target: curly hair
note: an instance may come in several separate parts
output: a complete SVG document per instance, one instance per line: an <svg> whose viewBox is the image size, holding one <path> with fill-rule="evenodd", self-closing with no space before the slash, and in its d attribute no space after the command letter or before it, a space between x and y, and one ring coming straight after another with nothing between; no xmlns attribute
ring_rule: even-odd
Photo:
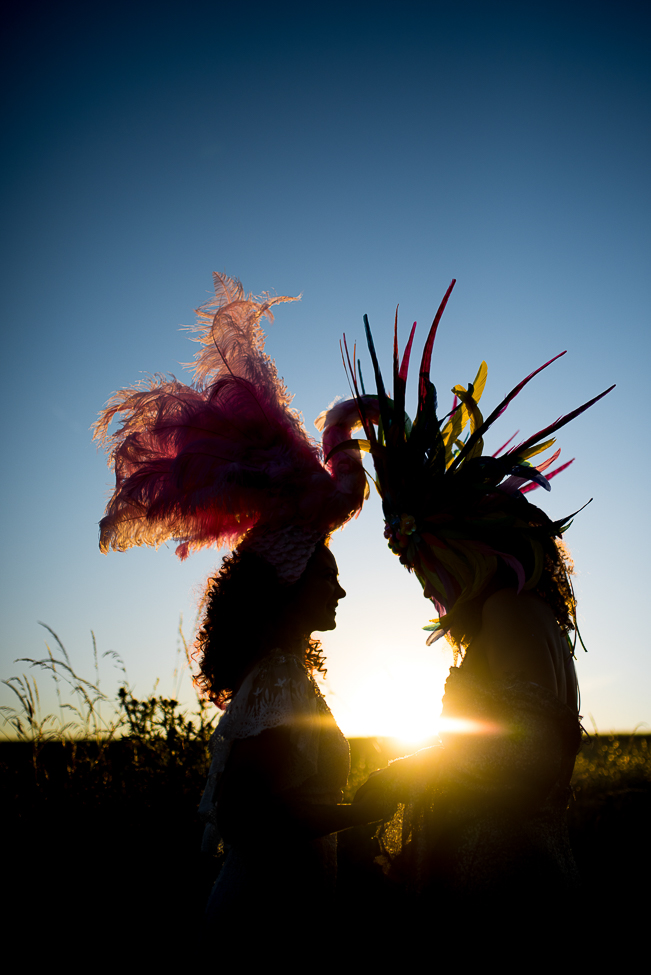
<svg viewBox="0 0 651 975"><path fill-rule="evenodd" d="M223 559L221 570L207 580L201 605L203 619L195 641L193 657L198 661L199 671L194 682L205 695L223 710L252 666L277 646L292 650L282 642L287 630L288 612L300 594L301 580L292 585L281 584L271 564L252 552L238 551ZM306 633L301 636L305 662L312 670L325 674L325 662L320 642ZM254 609L256 618L262 621L258 626L252 623Z"/></svg>
<svg viewBox="0 0 651 975"><path fill-rule="evenodd" d="M507 505L502 510L516 516L509 526L502 524L494 533L483 533L480 542L487 543L498 553L503 552L505 557L495 556L493 573L485 576L483 589L473 602L481 607L486 596L497 586L519 588L515 571L506 559L512 557L518 561L523 569L525 581L524 589L540 596L552 610L559 626L564 635L576 629L576 600L570 576L574 574L574 565L568 549L560 537L555 535L556 528L544 511L523 499L518 499ZM481 613L466 610L463 597L441 621L446 625L448 639L458 653L477 635Z"/></svg>

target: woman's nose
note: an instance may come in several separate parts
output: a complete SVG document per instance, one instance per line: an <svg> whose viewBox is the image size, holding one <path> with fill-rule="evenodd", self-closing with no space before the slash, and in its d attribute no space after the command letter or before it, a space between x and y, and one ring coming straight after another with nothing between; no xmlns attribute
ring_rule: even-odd
<svg viewBox="0 0 651 975"><path fill-rule="evenodd" d="M346 596L346 592L343 588L339 582L337 584L338 588L337 597L338 599L342 599Z"/></svg>

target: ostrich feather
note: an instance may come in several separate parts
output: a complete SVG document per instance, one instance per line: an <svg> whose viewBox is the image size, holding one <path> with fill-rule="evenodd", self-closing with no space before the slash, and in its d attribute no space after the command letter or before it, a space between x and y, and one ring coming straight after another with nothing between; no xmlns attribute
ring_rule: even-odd
<svg viewBox="0 0 651 975"><path fill-rule="evenodd" d="M191 328L201 346L193 363L194 382L187 384L160 376L113 394L95 425L94 436L106 449L115 474L115 488L100 525L100 549L123 551L135 545L157 546L171 539L178 541L177 553L182 559L193 550L210 545L238 545L255 530L270 537L291 527L314 539L341 526L360 508L368 488L358 450L343 451L325 466L319 444L308 435L271 358L265 353L262 319L272 320L273 305L297 299L286 296L246 295L240 282L223 274L214 275L215 297L197 310L198 320ZM336 409L327 411L323 419L324 439L331 446L350 438L352 429L361 424L358 411L344 415ZM121 422L115 433L108 430L115 419Z"/></svg>

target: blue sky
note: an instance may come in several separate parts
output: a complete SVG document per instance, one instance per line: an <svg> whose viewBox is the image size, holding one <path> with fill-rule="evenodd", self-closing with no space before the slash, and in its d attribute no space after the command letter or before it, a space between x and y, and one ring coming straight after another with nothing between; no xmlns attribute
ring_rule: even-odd
<svg viewBox="0 0 651 975"><path fill-rule="evenodd" d="M360 340L366 312L388 365L392 316L398 302L403 333L418 319L421 339L452 276L459 279L437 339L432 375L445 404L447 388L473 378L482 357L490 367L484 403L491 406L523 376L564 348L569 353L526 389L495 428L495 448L518 428L527 435L614 383L618 389L558 435L563 458L577 461L540 502L556 518L595 498L566 536L576 561L581 628L590 652L579 659L584 711L602 731L651 723L651 660L645 609L649 581L647 379L649 352L649 7L643 3L517 3L505 2L301 4L191 3L23 3L15 6L5 42L3 291L3 606L0 635L3 677L17 672L16 657L42 655L45 621L58 632L82 672L91 672L90 629L102 650L121 652L137 692L170 688L181 612L190 632L198 587L220 558L207 552L180 565L171 548L100 556L96 530L110 487L110 474L90 439L89 427L112 392L156 371L180 376L194 349L179 326L193 322L193 309L208 297L213 269L239 277L247 290L303 295L301 303L280 307L266 343L308 424L336 395L348 393L337 345L342 333ZM332 707L348 734L385 732L406 701L419 711L436 713L449 660L439 648L426 649L420 629L432 615L418 588L385 548L376 500L333 544L348 597L340 606L338 629L326 639Z"/></svg>

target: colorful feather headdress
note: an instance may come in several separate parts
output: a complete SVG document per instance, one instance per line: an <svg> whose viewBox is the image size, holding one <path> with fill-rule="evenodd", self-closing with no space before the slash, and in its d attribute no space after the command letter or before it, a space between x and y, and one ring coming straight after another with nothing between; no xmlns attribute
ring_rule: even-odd
<svg viewBox="0 0 651 975"><path fill-rule="evenodd" d="M94 437L106 447L117 483L100 525L100 550L124 550L137 545L156 546L173 538L178 544L177 554L184 559L189 552L210 545L246 546L274 564L279 578L289 583L300 577L319 539L340 527L360 509L368 489L357 445L333 453L338 444L349 441L351 431L335 409L322 418L323 449L308 435L297 412L290 408L291 397L265 350L261 319L273 320L272 306L297 298L246 295L239 281L214 273L215 298L198 308L193 339L201 344L194 363L194 381L190 385L158 376L143 384L115 392L94 426ZM117 431L109 434L109 426L117 416L123 421ZM324 462L324 453L334 455Z"/></svg>
<svg viewBox="0 0 651 975"><path fill-rule="evenodd" d="M416 323L399 362L396 313L393 362L393 399L386 392L367 317L363 319L377 386L376 396L365 394L360 367L359 376L344 344L354 399L338 404L342 413L357 411L367 439L352 441L371 454L375 469L375 483L382 500L388 546L418 578L426 595L436 606L440 616L430 628L429 644L452 627L456 609L479 593L496 572L500 560L514 571L519 590L534 588L542 577L545 539L560 537L573 515L554 523L523 496L540 485L550 491L549 481L573 462L564 463L545 476L541 473L557 460L560 450L535 467L529 460L555 443L551 435L606 395L614 386L510 449L508 440L493 456L483 456L483 436L525 385L560 356L542 365L518 384L484 420L479 405L488 372L483 361L473 384L453 387L454 401L450 414L438 420L436 390L429 377L433 345L441 317L456 281L452 281L436 314L424 348L419 375L418 406L413 423L404 411L408 368ZM340 442L330 455L349 448L351 443Z"/></svg>

